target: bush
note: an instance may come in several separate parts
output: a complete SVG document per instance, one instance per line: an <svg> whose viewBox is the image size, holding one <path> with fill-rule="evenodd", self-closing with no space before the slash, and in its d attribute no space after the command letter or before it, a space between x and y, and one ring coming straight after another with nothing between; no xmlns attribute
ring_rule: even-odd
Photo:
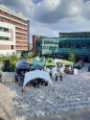
<svg viewBox="0 0 90 120"><path fill-rule="evenodd" d="M15 71L16 62L19 60L19 56L18 58L17 55L12 55L10 56L1 56L0 59L0 63L3 64L5 62L3 61L9 60L12 67L11 68L12 72Z"/></svg>
<svg viewBox="0 0 90 120"><path fill-rule="evenodd" d="M75 52L71 52L68 57L68 60L73 62L74 64L76 62L77 58L77 56Z"/></svg>

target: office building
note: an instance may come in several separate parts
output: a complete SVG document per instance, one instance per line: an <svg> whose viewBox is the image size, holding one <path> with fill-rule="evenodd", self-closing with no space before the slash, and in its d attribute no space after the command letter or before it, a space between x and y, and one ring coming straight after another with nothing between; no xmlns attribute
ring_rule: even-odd
<svg viewBox="0 0 90 120"><path fill-rule="evenodd" d="M59 50L58 51L59 55L66 56L66 57L72 52L76 54L79 58L80 59L82 59L86 61L90 61L90 32L65 32L58 34L60 35L59 40Z"/></svg>
<svg viewBox="0 0 90 120"><path fill-rule="evenodd" d="M27 18L25 17L20 13L16 13L13 11L2 5L0 5L0 54L6 54L10 53L10 54L23 51L27 51L29 48L29 22Z"/></svg>
<svg viewBox="0 0 90 120"><path fill-rule="evenodd" d="M59 33L59 37L46 37L34 36L33 39L33 49L34 53L39 54L37 55L48 56L55 57L64 58L68 58L71 53L75 54L77 57L77 59L83 59L85 61L90 61L90 32L62 32L64 33Z"/></svg>

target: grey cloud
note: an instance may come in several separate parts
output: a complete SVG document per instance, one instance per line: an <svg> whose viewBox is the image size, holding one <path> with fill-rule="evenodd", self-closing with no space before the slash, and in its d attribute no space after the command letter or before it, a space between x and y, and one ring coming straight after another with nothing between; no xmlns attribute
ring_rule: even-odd
<svg viewBox="0 0 90 120"><path fill-rule="evenodd" d="M80 16L76 18L66 18L61 20L54 24L50 25L50 28L52 28L52 30L57 30L59 32L61 31L65 32L70 31L90 31L90 20L88 20L85 18L81 16Z"/></svg>
<svg viewBox="0 0 90 120"><path fill-rule="evenodd" d="M45 7L43 4L45 3L43 1L39 7L36 6L35 12L34 15L35 19L36 19L41 22L44 22L49 23L47 22L51 23L56 22L60 19L67 17L70 17L77 16L81 14L82 5L82 1L78 0L73 1L75 0L61 0L60 4L56 8L54 11L50 11L46 8Z"/></svg>
<svg viewBox="0 0 90 120"><path fill-rule="evenodd" d="M21 1L22 0L0 0L1 3L9 6L15 6L13 5L17 6Z"/></svg>
<svg viewBox="0 0 90 120"><path fill-rule="evenodd" d="M83 15L85 18L90 20L90 1L89 1L85 3L83 9Z"/></svg>
<svg viewBox="0 0 90 120"><path fill-rule="evenodd" d="M24 10L25 6L23 6L23 1L25 0L0 0L0 4L2 4L16 11L17 13L17 11L21 11L25 13L25 8Z"/></svg>
<svg viewBox="0 0 90 120"><path fill-rule="evenodd" d="M52 11L52 8L50 10L50 8L47 1L52 1L50 0L43 0L38 3L39 4L35 3L35 4L30 0L0 0L0 3L2 3L16 10L23 12L25 16L26 15L29 16L30 22L31 20L30 26L31 24L30 30L31 34L39 34L51 36L54 36L58 34L58 32L63 31L74 30L72 31L83 30L90 30L89 28L90 24L90 3L89 1L85 2L83 1L85 0L60 0L60 2ZM57 0L53 0L55 1ZM50 6L52 7L54 6Z"/></svg>
<svg viewBox="0 0 90 120"><path fill-rule="evenodd" d="M88 15L90 11L89 7L88 8L86 4L84 4L83 0L52 0L51 1L58 2L58 3L58 5L52 10L49 8L52 7L53 8L55 3L53 4L47 1L50 1L50 0L39 0L39 3L38 4L34 4L32 1L34 0L1 0L2 3L11 7L14 9L20 10L21 11L26 15L35 20L39 22L46 23L53 23L57 22L61 19L66 18L70 18L75 17L73 18L84 15L86 17L88 17ZM47 4L52 4L50 7L50 5ZM87 12L82 12L85 11ZM57 1L61 1L59 2ZM90 6L89 4L88 7L89 6ZM83 13L85 14L82 14Z"/></svg>
<svg viewBox="0 0 90 120"><path fill-rule="evenodd" d="M20 12L25 16L28 18L30 17L30 12L29 12L31 8L30 5L30 0L27 0L27 3L26 0L0 0L0 4L2 4L12 9L13 10L17 11L15 12Z"/></svg>

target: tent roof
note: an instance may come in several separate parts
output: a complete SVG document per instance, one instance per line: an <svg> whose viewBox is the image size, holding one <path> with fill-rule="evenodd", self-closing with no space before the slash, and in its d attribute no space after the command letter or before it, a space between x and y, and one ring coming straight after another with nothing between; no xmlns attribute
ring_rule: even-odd
<svg viewBox="0 0 90 120"><path fill-rule="evenodd" d="M41 78L42 79L46 81L48 81L48 84L49 82L52 86L52 81L48 72L41 70L35 70L33 71L27 72L25 75L23 87L25 87L27 83L35 79Z"/></svg>

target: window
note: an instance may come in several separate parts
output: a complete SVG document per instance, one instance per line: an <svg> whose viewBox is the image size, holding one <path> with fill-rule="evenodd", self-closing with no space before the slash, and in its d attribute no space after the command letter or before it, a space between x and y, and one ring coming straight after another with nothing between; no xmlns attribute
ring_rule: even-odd
<svg viewBox="0 0 90 120"><path fill-rule="evenodd" d="M5 33L6 32L9 32L9 29L8 28L4 28Z"/></svg>
<svg viewBox="0 0 90 120"><path fill-rule="evenodd" d="M3 29L4 28L0 27L0 31L3 31Z"/></svg>
<svg viewBox="0 0 90 120"><path fill-rule="evenodd" d="M9 29L8 28L0 27L0 31L7 32L9 32Z"/></svg>
<svg viewBox="0 0 90 120"><path fill-rule="evenodd" d="M0 40L11 40L7 37L6 37L0 36Z"/></svg>

